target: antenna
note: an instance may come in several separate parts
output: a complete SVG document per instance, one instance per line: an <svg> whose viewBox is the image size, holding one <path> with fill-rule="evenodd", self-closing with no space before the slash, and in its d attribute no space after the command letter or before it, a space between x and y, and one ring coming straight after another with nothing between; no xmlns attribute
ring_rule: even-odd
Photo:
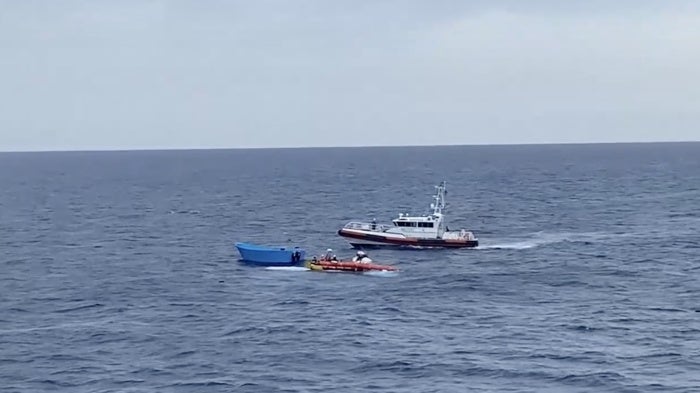
<svg viewBox="0 0 700 393"><path fill-rule="evenodd" d="M438 190L437 191L433 198L435 200L435 204L431 204L431 209L433 209L433 214L441 214L446 205L445 202L446 186L445 188L446 182L442 181L439 185L434 187Z"/></svg>

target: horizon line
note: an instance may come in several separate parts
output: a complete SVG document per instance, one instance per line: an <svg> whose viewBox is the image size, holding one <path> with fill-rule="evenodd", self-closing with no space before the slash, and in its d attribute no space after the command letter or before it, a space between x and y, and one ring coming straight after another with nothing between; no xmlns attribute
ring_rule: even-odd
<svg viewBox="0 0 700 393"><path fill-rule="evenodd" d="M0 150L0 154L7 153L41 153L100 152L138 152L161 151L200 151L223 150L281 150L304 149L346 149L369 148L404 148L427 147L482 147L505 146L555 146L560 145L564 146L569 145L612 145L657 144L671 144L700 143L700 140L671 140L665 141L662 140L658 141L626 141L604 142L538 142L516 143L494 143L472 144L417 144L395 145L344 145L302 146L257 146L235 147L144 147L118 148L87 148L65 149L44 149Z"/></svg>

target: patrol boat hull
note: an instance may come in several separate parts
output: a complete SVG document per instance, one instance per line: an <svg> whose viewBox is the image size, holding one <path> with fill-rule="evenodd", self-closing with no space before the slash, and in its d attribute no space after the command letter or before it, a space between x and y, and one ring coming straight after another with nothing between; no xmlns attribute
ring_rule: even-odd
<svg viewBox="0 0 700 393"><path fill-rule="evenodd" d="M339 236L346 238L352 247L357 248L473 248L479 245L478 240L458 237L437 239L433 238L425 238L409 237L398 234L390 234L377 232L347 229L344 228L337 231Z"/></svg>

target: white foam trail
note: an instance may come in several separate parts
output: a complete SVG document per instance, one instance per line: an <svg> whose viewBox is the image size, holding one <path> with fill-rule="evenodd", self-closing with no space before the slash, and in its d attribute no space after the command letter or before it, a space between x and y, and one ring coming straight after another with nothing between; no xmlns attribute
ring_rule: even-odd
<svg viewBox="0 0 700 393"><path fill-rule="evenodd" d="M477 249L511 249L520 250L532 248L542 244L534 241L522 241L520 242L507 243L488 245L489 244L477 246Z"/></svg>
<svg viewBox="0 0 700 393"><path fill-rule="evenodd" d="M269 266L264 268L267 270L288 271L306 271L311 270L305 267L297 266Z"/></svg>
<svg viewBox="0 0 700 393"><path fill-rule="evenodd" d="M382 277L390 277L395 276L399 273L396 271L390 271L382 270L380 271L371 271L365 272L362 274L368 275Z"/></svg>
<svg viewBox="0 0 700 393"><path fill-rule="evenodd" d="M570 242L591 242L605 239L628 236L628 234L618 234L594 232L574 233L567 232L563 233L535 233L531 239L509 239L503 242L492 244L483 244L477 247L477 249L508 249L521 250L528 249L540 246L569 241Z"/></svg>

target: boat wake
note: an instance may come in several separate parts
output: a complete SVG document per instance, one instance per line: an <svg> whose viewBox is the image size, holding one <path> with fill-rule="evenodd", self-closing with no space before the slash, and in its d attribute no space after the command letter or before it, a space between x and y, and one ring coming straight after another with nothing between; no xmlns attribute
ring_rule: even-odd
<svg viewBox="0 0 700 393"><path fill-rule="evenodd" d="M520 250L533 248L546 243L542 243L533 241L521 241L519 242L508 242L496 244L486 244L476 247L477 250L500 249L509 249Z"/></svg>
<svg viewBox="0 0 700 393"><path fill-rule="evenodd" d="M371 271L363 272L362 274L371 276L382 277L393 277L398 275L398 271L388 271L383 270L379 271Z"/></svg>
<svg viewBox="0 0 700 393"><path fill-rule="evenodd" d="M264 268L267 270L286 271L309 271L310 269L300 266L269 266Z"/></svg>
<svg viewBox="0 0 700 393"><path fill-rule="evenodd" d="M505 239L502 241L497 241L491 244L485 241L475 249L487 250L492 249L505 249L520 250L529 249L541 246L565 242L589 243L598 242L604 239L618 237L630 236L627 234L617 234L598 232L592 232L574 233L570 232L558 233L550 233L541 232L533 234L529 239Z"/></svg>

